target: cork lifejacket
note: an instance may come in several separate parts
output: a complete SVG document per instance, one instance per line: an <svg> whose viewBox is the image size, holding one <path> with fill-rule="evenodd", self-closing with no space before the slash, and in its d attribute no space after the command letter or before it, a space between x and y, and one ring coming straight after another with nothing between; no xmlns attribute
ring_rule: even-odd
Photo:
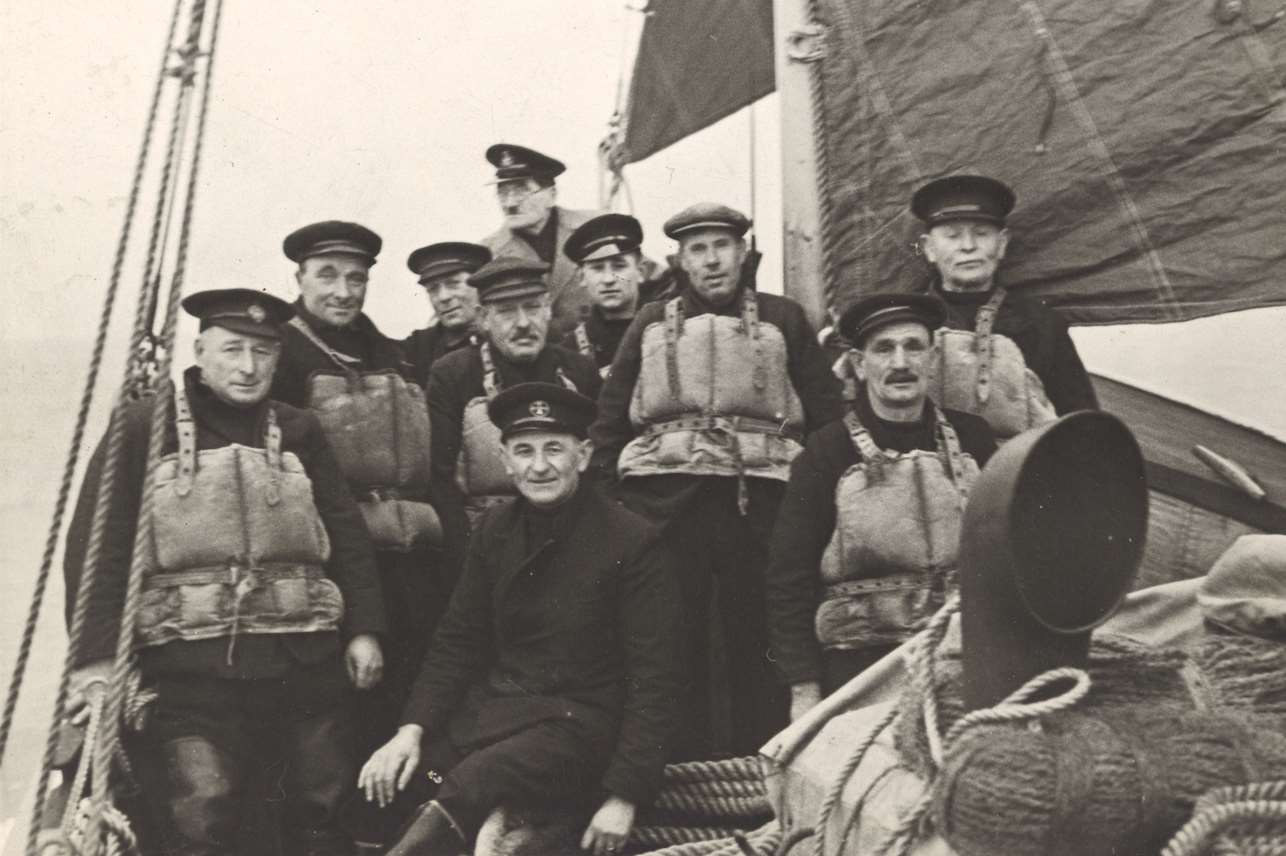
<svg viewBox="0 0 1286 856"><path fill-rule="evenodd" d="M336 364L338 373L316 372L308 379L308 407L315 411L345 477L353 489L373 542L380 549L408 551L421 542L435 543L441 540L441 524L432 506L425 502L430 477L429 458L430 424L424 390L392 370L361 372L354 370L355 359L332 349L298 316L289 322Z"/></svg>
<svg viewBox="0 0 1286 856"><path fill-rule="evenodd" d="M151 520L153 557L145 574L135 640L137 647L228 636L230 662L237 635L337 631L344 612L343 598L336 584L324 575L323 567L331 552L328 536L314 503L312 485L296 455L281 450L281 433L273 408L268 409L264 449L235 444L211 450L197 451L196 429L184 389L179 388L175 397L178 452L164 456L157 465Z"/></svg>
<svg viewBox="0 0 1286 856"><path fill-rule="evenodd" d="M935 358L930 371L929 394L939 406L980 415L988 422L997 438L1002 441L1026 430L1053 421L1057 415L1045 392L1041 379L1028 367L1018 346L1010 338L992 332L996 315L1006 295L1005 289L998 287L987 302L978 311L973 332L943 328L935 332Z"/></svg>
<svg viewBox="0 0 1286 856"><path fill-rule="evenodd" d="M757 300L752 290L744 291L741 318L706 313L685 320L679 297L667 302L664 321L648 324L641 339L641 365L630 408L631 423L641 432L621 453L617 466L622 477L680 473L704 476L733 476L743 480L748 476L788 480L790 463L800 451L805 412L788 374L789 357L784 336L776 326L759 321Z"/></svg>
<svg viewBox="0 0 1286 856"><path fill-rule="evenodd" d="M854 412L849 411L844 421L863 460L843 473L835 489L836 527L822 558L820 570L826 593L814 619L817 638L824 648L849 649L902 642L919 630L942 604L947 590L953 585L963 508L968 491L980 471L970 454L962 452L954 428L937 412L937 451L915 450L905 454L881 451Z"/></svg>
<svg viewBox="0 0 1286 856"><path fill-rule="evenodd" d="M517 494L512 478L507 472L501 454L501 432L488 417L487 404L501 389L489 342L483 342L479 347L479 356L482 363L484 394L468 400L463 412L461 446L456 469L456 483L466 498L466 511L472 523L487 508L506 498ZM578 391L575 385L560 368L557 372L557 380L570 390Z"/></svg>

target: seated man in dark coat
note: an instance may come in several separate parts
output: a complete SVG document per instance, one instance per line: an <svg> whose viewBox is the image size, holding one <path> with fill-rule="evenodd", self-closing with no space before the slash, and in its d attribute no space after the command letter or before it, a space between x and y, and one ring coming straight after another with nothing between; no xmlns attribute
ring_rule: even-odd
<svg viewBox="0 0 1286 856"><path fill-rule="evenodd" d="M934 331L942 322L946 307L933 295L877 294L859 301L840 318L840 332L853 348L848 357L860 382L846 415L815 432L794 462L773 534L767 582L768 622L777 663L792 688L792 720L909 637L942 605L947 589L954 584L957 545L967 490L996 447L990 428L981 417L936 407L926 394Z"/></svg>
<svg viewBox="0 0 1286 856"><path fill-rule="evenodd" d="M389 854L458 854L493 809L503 804L573 804L592 799L599 803L580 844L599 855L614 852L627 841L637 805L649 803L658 789L675 717L679 598L668 554L645 519L598 495L581 477L591 458L586 433L595 411L593 401L558 384L524 383L505 389L489 403L489 417L501 430L505 463L521 495L486 511L472 539L466 566L420 672L396 735L367 762L358 780L368 799L386 804L407 787L420 764L442 775L434 800L426 804Z"/></svg>

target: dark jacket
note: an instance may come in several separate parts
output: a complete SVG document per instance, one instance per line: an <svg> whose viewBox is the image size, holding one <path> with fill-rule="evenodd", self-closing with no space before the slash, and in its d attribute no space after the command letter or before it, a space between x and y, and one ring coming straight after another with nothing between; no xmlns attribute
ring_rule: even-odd
<svg viewBox="0 0 1286 856"><path fill-rule="evenodd" d="M446 550L457 565L462 561L464 544L468 536L468 526L464 511L464 496L455 483L455 473L461 447L464 409L470 400L484 394L482 361L478 348L466 348L451 353L436 362L430 372L427 395L431 427L432 498L443 525ZM557 375L559 368L583 395L594 398L598 395L602 381L592 360L578 353L548 344L533 363L522 364L508 360L496 347L490 349L501 389L523 382L536 381L559 383Z"/></svg>
<svg viewBox="0 0 1286 856"><path fill-rule="evenodd" d="M760 321L774 325L783 333L788 353L788 373L805 413L805 435L843 415L842 389L800 306L786 297L758 293ZM590 433L595 445L594 468L615 477L620 452L638 434L628 415L641 364L641 341L647 325L664 320L666 301L656 301L643 306L624 336L599 399L599 413ZM645 493L649 494L638 506L662 518L674 515L694 497L705 477L686 475L662 475L630 478L625 485L631 495ZM741 291L724 307L712 310L696 293L684 275L680 274L685 318L712 312L720 315L739 316L742 308ZM752 504L755 500L755 483L762 479L748 479ZM753 288L753 277L743 275L742 288Z"/></svg>
<svg viewBox="0 0 1286 856"><path fill-rule="evenodd" d="M299 318L306 322L328 346L341 353L360 360L351 366L358 371L396 370L408 380L414 380L412 366L407 362L397 342L383 335L365 315L359 315L353 323L342 328L329 325L309 313L299 300L293 305ZM314 372L335 373L339 370L333 360L289 323L283 329L282 353L270 394L272 398L301 408L308 407L308 379Z"/></svg>
<svg viewBox="0 0 1286 856"><path fill-rule="evenodd" d="M461 330L448 330L437 322L427 327L414 331L399 343L406 360L411 365L414 378L420 386L427 389L430 370L436 361L447 354L468 346L477 344L480 340L477 333L468 328Z"/></svg>
<svg viewBox="0 0 1286 856"><path fill-rule="evenodd" d="M650 801L658 789L675 718L680 655L677 649L679 599L668 550L648 523L583 482L576 495L552 514L543 514L519 497L487 511L470 546L467 564L416 681L401 722L421 724L431 736L448 729L456 746L482 746L539 722L556 718L588 739L605 743L603 790L642 805Z"/></svg>
<svg viewBox="0 0 1286 856"><path fill-rule="evenodd" d="M1069 333L1068 326L1061 317L1038 301L1012 292L1007 293L996 316L992 331L1012 339L1021 351L1027 365L1042 381L1047 397L1059 415L1082 409L1098 409L1099 405L1092 384ZM944 291L940 286L934 289L947 303L948 313L945 325L952 329L973 331L978 310L992 292L966 293Z"/></svg>
<svg viewBox="0 0 1286 856"><path fill-rule="evenodd" d="M822 585L819 569L824 552L834 532L836 521L835 490L843 473L862 460L843 420L832 422L813 434L792 464L790 477L773 532L766 584L768 619L774 654L785 679L791 684L818 680L821 675L821 649L814 634L814 616L821 601ZM899 452L937 449L935 407L927 402L924 415L917 423L899 423L884 421L873 414L865 388L859 386L854 405L858 416L880 449ZM943 410L948 422L955 428L963 451L971 455L981 469L997 448L990 428L981 417L953 410Z"/></svg>
<svg viewBox="0 0 1286 856"><path fill-rule="evenodd" d="M310 479L315 503L331 542L331 557L324 571L341 589L346 605L342 637L386 631L380 584L363 518L348 490L320 426L313 413L273 401L282 435L282 449L297 455ZM124 436L97 571L77 656L79 665L114 655L138 518L149 443L152 398L127 406L122 413ZM203 673L221 677L252 678L280 676L297 662L314 663L338 653L340 641L333 632L243 636L238 637L232 666L227 665L228 640L177 641L141 649L140 658L144 672ZM219 401L198 379L198 369L190 368L184 378L197 431L197 450L220 448L234 443L262 449L268 401L243 410ZM68 624L84 565L107 445L105 438L91 458L70 528L65 557ZM162 455L178 450L172 406L168 416Z"/></svg>
<svg viewBox="0 0 1286 856"><path fill-rule="evenodd" d="M606 319L597 307L593 307L584 322L592 353L589 355L600 369L610 366L620 343L633 319ZM575 327L562 340L560 344L564 349L580 352L580 344Z"/></svg>

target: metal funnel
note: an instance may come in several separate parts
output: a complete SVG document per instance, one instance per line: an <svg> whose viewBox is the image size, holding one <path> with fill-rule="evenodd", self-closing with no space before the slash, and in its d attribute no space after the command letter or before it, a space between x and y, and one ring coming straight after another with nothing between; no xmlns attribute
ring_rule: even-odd
<svg viewBox="0 0 1286 856"><path fill-rule="evenodd" d="M1099 411L1080 411L1012 438L993 456L972 488L964 516L959 553L965 705L968 710L995 705L1034 676L1053 668L1086 665L1091 630L1110 616L1131 586L1143 553L1148 515L1148 495L1142 454L1130 430L1118 418Z"/></svg>

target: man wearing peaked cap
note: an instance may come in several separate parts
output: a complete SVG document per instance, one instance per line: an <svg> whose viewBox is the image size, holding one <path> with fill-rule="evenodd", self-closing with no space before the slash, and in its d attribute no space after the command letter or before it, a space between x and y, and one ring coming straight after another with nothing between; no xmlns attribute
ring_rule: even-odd
<svg viewBox="0 0 1286 856"><path fill-rule="evenodd" d="M644 260L641 250L643 231L640 222L627 214L610 213L593 218L574 231L563 246L563 253L577 264L590 301L590 313L561 341L564 347L577 350L595 360L605 377L621 340L641 304L655 298L655 293L667 283L662 280L647 280L648 272L656 266Z"/></svg>
<svg viewBox="0 0 1286 856"><path fill-rule="evenodd" d="M491 259L491 252L482 245L463 242L440 242L416 249L409 257L407 264L425 291L434 310L435 320L428 327L415 331L401 343L403 351L413 366L417 382L427 388L428 374L433 362L447 353L477 342L476 328L477 300L476 291L468 285L468 277Z"/></svg>
<svg viewBox="0 0 1286 856"><path fill-rule="evenodd" d="M456 566L463 561L470 520L478 517L487 506L515 492L500 455L498 430L488 416L487 403L503 390L516 384L531 381L562 384L594 398L602 384L592 359L549 343L550 301L546 282L549 266L533 258L500 256L475 271L468 280L479 301L477 328L481 341L477 347L459 349L436 361L430 371L427 396L432 425L431 454L434 490L442 520L450 559Z"/></svg>
<svg viewBox="0 0 1286 856"><path fill-rule="evenodd" d="M154 852L234 856L246 818L240 806L252 797L250 784L278 763L294 773L281 781L283 805L273 837L318 854L351 855L354 845L338 824L339 800L356 776L350 684L364 690L380 681L383 662L380 638L386 629L379 577L366 528L316 415L267 397L282 349L281 326L294 312L283 300L249 289L219 289L189 295L182 307L201 321L192 365L169 397L150 397L124 407L119 420L123 435L100 557L75 658L70 699L72 721L85 719L89 688L110 677L149 465L149 437L154 406L166 400L166 426L150 512L152 560L145 571L133 642L143 680L158 693L135 759L144 798L166 832ZM90 461L70 529L65 557L68 604L76 602L106 462L104 441Z"/></svg>
<svg viewBox="0 0 1286 856"><path fill-rule="evenodd" d="M397 342L384 335L363 311L370 271L382 246L378 235L358 223L327 221L302 227L284 239L283 251L296 266L294 276L300 293L295 317L285 326L280 370L273 386L273 397L316 412L366 521L382 578L389 629L385 638L386 672L377 686L359 695L359 743L366 752L386 739L437 620L445 608L453 582L450 564L440 556L441 526L430 492L430 467L427 458L430 424L425 396Z"/></svg>
<svg viewBox="0 0 1286 856"><path fill-rule="evenodd" d="M862 298L842 314L838 329L851 348L847 357L858 382L845 417L814 432L794 462L773 534L767 576L768 621L777 662L792 688L791 719L798 717L913 634L941 606L954 563L965 492L996 447L988 425L975 415L936 408L927 396L934 332L942 323L946 308L935 295L887 292Z"/></svg>
<svg viewBox="0 0 1286 856"><path fill-rule="evenodd" d="M751 223L740 211L714 203L699 203L668 219L663 230L677 241L681 272L677 297L644 305L624 336L599 400L600 415L592 429L595 467L619 479L623 501L665 523L685 569L681 582L686 609L685 640L695 662L687 690L682 754L692 758L708 757L712 750L751 754L786 723L789 705L769 655L763 596L763 576L769 537L793 459L808 434L842 414L841 388L800 306L788 298L756 293L745 234ZM708 637L711 619L723 629L728 680L711 682ZM732 734L714 734L710 713L712 703L726 708ZM727 685L728 697L710 699L711 686Z"/></svg>
<svg viewBox="0 0 1286 856"><path fill-rule="evenodd" d="M1009 233L1005 223L1017 200L1012 190L998 179L977 175L951 175L929 182L914 193L910 208L924 226L918 245L933 272L933 291L944 299L948 308L943 331L938 335L940 356L931 393L943 405L984 416L1001 440L1074 410L1098 408L1096 395L1063 320L1039 302L1008 293L996 274L1008 247ZM991 339L989 348L978 349L975 339L979 337ZM979 361L978 353L988 353L988 360Z"/></svg>
<svg viewBox="0 0 1286 856"><path fill-rule="evenodd" d="M454 856L469 846L486 816L497 806L599 805L555 852L615 853L626 845L638 806L650 804L659 787L674 720L678 669L676 568L660 534L642 518L603 496L582 478L591 454L586 434L595 412L594 401L559 384L534 382L511 385L491 400L487 412L502 436L503 459L519 495L491 508L481 518L454 598L426 659L396 735L368 760L358 781L369 799L388 803L412 781L425 781L425 767L441 774L440 786L389 852L390 856Z"/></svg>
<svg viewBox="0 0 1286 856"><path fill-rule="evenodd" d="M486 158L495 169L495 189L504 221L499 229L480 241L497 257L508 256L541 261L551 266L548 281L556 340L580 321L589 303L584 287L579 280L576 266L559 251L574 230L601 212L570 209L558 205L555 178L566 170L562 162L526 147L507 143L497 143L486 150Z"/></svg>

